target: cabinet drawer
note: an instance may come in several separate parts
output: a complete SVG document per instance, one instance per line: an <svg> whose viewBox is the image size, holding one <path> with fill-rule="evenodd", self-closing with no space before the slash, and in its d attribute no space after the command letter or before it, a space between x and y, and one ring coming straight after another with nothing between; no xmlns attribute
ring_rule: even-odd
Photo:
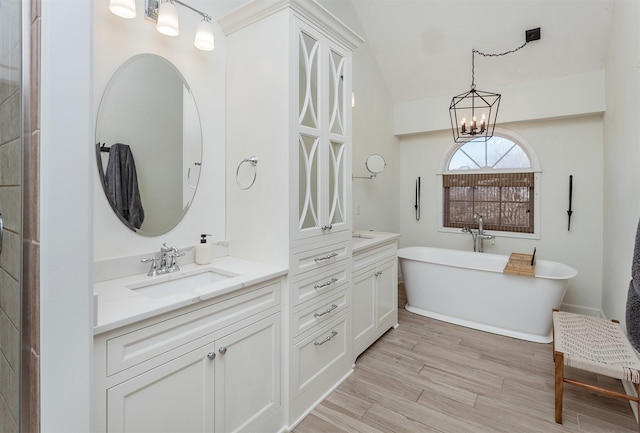
<svg viewBox="0 0 640 433"><path fill-rule="evenodd" d="M179 347L237 321L280 304L280 281L242 294L218 303L129 332L106 340L107 377L161 354Z"/></svg>
<svg viewBox="0 0 640 433"><path fill-rule="evenodd" d="M351 253L349 242L343 242L335 244L326 245L311 249L303 249L304 247L294 249L291 260L290 273L294 277L309 271L318 270L339 262L350 257Z"/></svg>
<svg viewBox="0 0 640 433"><path fill-rule="evenodd" d="M341 377L349 370L341 367L340 361L347 358L349 334L349 315L347 314L322 327L297 343L294 347L293 359L294 371L292 381L294 388L294 396L308 388L314 383L320 383L323 388L331 385L323 380L323 376L333 377L332 372L336 373L336 377ZM346 364L348 367L348 358Z"/></svg>
<svg viewBox="0 0 640 433"><path fill-rule="evenodd" d="M314 326L332 319L341 314L350 304L349 296L349 292L342 287L332 291L328 296L323 296L321 301L308 306L306 304L297 308L292 317L291 325L292 335L296 336L310 329Z"/></svg>
<svg viewBox="0 0 640 433"><path fill-rule="evenodd" d="M333 289L343 285L350 280L350 267L348 262L338 266L334 266L324 272L318 273L313 273L311 277L301 281L291 283L291 305L294 306L326 293Z"/></svg>
<svg viewBox="0 0 640 433"><path fill-rule="evenodd" d="M385 260L392 257L397 257L397 245L395 241L391 244L385 245L353 256L353 273L355 274L371 266L377 265L381 261Z"/></svg>
<svg viewBox="0 0 640 433"><path fill-rule="evenodd" d="M318 402L328 391L334 388L347 376L352 366L352 362L350 350L350 315L347 310L346 314L326 326L321 327L317 332L312 332L310 336L299 341L293 348L293 370L291 374L292 398L292 419L297 419L307 410Z"/></svg>

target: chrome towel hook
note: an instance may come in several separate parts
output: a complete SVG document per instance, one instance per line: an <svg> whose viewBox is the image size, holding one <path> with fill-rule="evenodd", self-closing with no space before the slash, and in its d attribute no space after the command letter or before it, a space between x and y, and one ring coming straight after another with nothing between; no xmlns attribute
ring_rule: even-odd
<svg viewBox="0 0 640 433"><path fill-rule="evenodd" d="M236 173L236 182L239 188L243 190L247 190L253 186L256 180L257 174L257 168L258 160L256 156L252 156L245 159L240 162L237 168ZM239 178L239 173L241 168L244 163L250 163L253 169L253 177L249 185L245 186L242 185Z"/></svg>

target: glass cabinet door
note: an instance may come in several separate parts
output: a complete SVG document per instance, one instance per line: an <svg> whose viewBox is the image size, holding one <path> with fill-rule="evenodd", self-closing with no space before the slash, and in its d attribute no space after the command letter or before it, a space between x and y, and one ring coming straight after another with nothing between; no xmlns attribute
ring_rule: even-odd
<svg viewBox="0 0 640 433"><path fill-rule="evenodd" d="M349 228L348 215L349 203L348 190L350 154L349 137L350 106L347 106L347 91L351 87L347 85L348 61L347 54L333 47L327 39L302 23L298 23L297 32L297 46L295 62L297 66L297 131L296 140L298 193L297 198L298 219L294 238L299 239L337 232Z"/></svg>
<svg viewBox="0 0 640 433"><path fill-rule="evenodd" d="M320 150L321 134L319 111L320 103L321 79L319 61L321 48L319 39L301 28L298 33L298 146L297 150L298 158L298 180L299 184L298 199L298 218L297 230L301 232L306 231L314 231L320 227L322 217L320 213L321 175L321 154Z"/></svg>

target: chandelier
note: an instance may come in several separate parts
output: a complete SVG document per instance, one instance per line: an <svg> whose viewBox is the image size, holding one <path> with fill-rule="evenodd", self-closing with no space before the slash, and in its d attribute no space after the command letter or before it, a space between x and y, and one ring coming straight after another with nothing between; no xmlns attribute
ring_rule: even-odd
<svg viewBox="0 0 640 433"><path fill-rule="evenodd" d="M455 143L463 143L475 139L482 138L485 142L493 136L501 97L501 94L477 90L475 83L475 55L478 54L487 57L503 56L518 51L532 41L540 39L540 28L527 30L525 34L525 41L521 46L506 52L495 54L487 54L475 49L472 50L472 73L470 90L453 97L449 108L452 131Z"/></svg>

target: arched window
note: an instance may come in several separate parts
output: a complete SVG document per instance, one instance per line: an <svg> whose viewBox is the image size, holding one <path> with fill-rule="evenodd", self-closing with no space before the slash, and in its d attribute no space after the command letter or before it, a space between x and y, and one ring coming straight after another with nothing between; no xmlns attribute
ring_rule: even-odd
<svg viewBox="0 0 640 433"><path fill-rule="evenodd" d="M454 149L447 160L443 177L443 226L452 228L477 227L476 214L483 215L484 229L508 232L534 233L535 173L538 169L536 160L532 150L525 149L522 145L507 137L495 135L485 142L484 138L469 141Z"/></svg>

